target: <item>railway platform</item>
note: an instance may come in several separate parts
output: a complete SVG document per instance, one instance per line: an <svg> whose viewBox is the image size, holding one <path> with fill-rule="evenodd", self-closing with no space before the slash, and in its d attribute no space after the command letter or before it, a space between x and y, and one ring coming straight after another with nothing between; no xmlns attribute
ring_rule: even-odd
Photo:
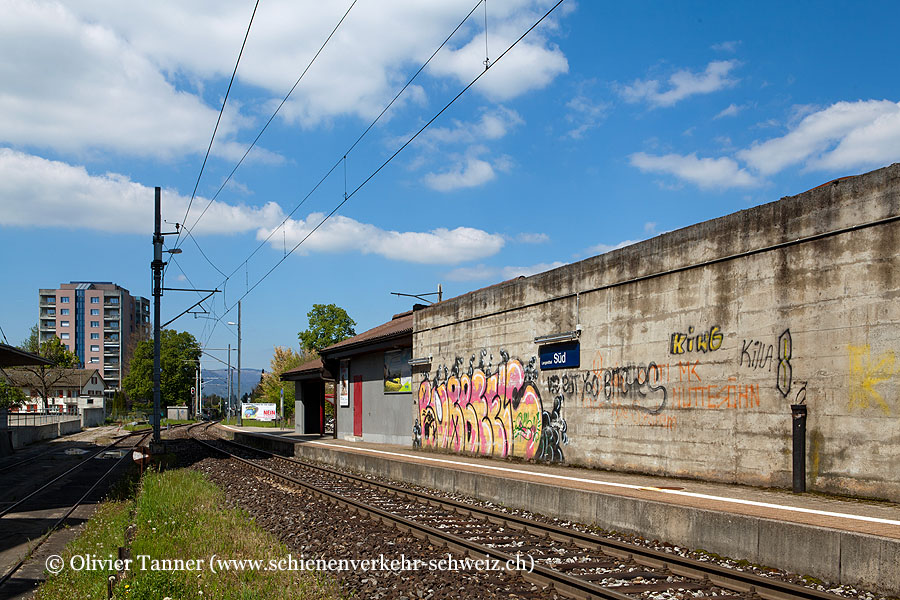
<svg viewBox="0 0 900 600"><path fill-rule="evenodd" d="M393 445L299 435L290 430L222 426L239 442L288 455L369 473L412 484L466 495L516 509L526 510L563 520L595 525L602 529L641 536L761 565L767 565L837 583L862 586L900 597L900 504L808 493L795 495L790 491L509 460L451 454Z"/></svg>

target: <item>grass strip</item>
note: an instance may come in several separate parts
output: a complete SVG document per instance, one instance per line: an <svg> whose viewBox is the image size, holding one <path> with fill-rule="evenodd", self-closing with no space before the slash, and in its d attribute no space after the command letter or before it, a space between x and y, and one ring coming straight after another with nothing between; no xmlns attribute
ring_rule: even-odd
<svg viewBox="0 0 900 600"><path fill-rule="evenodd" d="M136 498L130 501L104 503L79 537L66 548L63 557L66 565L62 572L49 578L38 590L37 600L71 600L75 598L107 598L107 578L116 572L108 569L78 570L71 568L71 558L90 554L102 559L116 558L118 547L124 545L124 532L129 523L133 524L134 536L130 546L132 563L114 589L114 598L135 600L193 598L260 600L271 598L325 600L340 597L337 588L322 576L309 571L265 569L270 560L284 559L291 552L273 536L256 525L245 511L226 507L223 492L212 484L199 472L182 469L158 473L146 472ZM209 563L212 556L218 557L214 574ZM243 568L236 568L234 561L245 561ZM250 566L253 560L261 561L262 567ZM227 569L220 561L232 561Z"/></svg>

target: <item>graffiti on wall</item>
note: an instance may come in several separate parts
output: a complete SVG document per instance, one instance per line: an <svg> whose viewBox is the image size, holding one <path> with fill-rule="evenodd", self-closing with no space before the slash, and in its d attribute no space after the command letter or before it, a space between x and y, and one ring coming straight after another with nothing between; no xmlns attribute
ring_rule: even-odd
<svg viewBox="0 0 900 600"><path fill-rule="evenodd" d="M602 366L602 358L594 361L595 369L583 372L580 381L582 385L580 399L582 406L591 407L611 406L624 414L628 410L649 415L660 415L666 408L735 409L758 407L760 403L759 383L742 383L735 377L729 377L725 383L706 382L700 360L658 364L652 361L645 367L620 367L616 366L597 370L597 365ZM669 427L675 424L675 420L640 418L628 418L627 421Z"/></svg>
<svg viewBox="0 0 900 600"><path fill-rule="evenodd" d="M775 386L783 398L788 398L792 385L793 375L793 369L790 361L793 353L793 343L790 330L786 329L781 334L775 344L768 344L760 340L744 339L741 344L741 352L739 356L739 367L748 368L755 371L765 370L770 372L774 370L776 374Z"/></svg>
<svg viewBox="0 0 900 600"><path fill-rule="evenodd" d="M896 364L896 359L894 351L887 351L873 358L869 345L861 346L848 345L849 359L849 409L864 409L873 404L881 409L885 415L891 415L891 407L876 387L888 381L900 370Z"/></svg>
<svg viewBox="0 0 900 600"><path fill-rule="evenodd" d="M475 353L471 356L467 369L463 368L463 359L457 357L452 367L439 366L433 377L427 375L419 385L417 399L423 446L484 455L555 461L564 461L562 446L567 443L566 424L562 414L563 394L554 395L551 409L545 409L537 384L536 356L524 365L501 349L501 362L494 368L492 354L486 364L487 350L481 349L477 366Z"/></svg>
<svg viewBox="0 0 900 600"><path fill-rule="evenodd" d="M708 331L702 331L695 334L694 327L690 326L687 333L676 332L671 334L670 339L669 350L670 354L678 355L687 353L698 352L706 353L715 351L719 349L724 341L724 337L719 327L715 326L711 327Z"/></svg>

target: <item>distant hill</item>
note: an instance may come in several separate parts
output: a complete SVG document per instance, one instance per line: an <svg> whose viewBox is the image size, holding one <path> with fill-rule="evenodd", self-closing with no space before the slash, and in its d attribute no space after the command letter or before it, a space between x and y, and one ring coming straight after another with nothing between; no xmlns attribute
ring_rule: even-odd
<svg viewBox="0 0 900 600"><path fill-rule="evenodd" d="M204 369L202 377L204 381L202 391L204 397L215 394L221 397L225 398L227 394L227 369ZM241 368L241 394L250 394L262 378L262 370ZM235 368L232 373L232 382L236 389L238 383L237 371Z"/></svg>

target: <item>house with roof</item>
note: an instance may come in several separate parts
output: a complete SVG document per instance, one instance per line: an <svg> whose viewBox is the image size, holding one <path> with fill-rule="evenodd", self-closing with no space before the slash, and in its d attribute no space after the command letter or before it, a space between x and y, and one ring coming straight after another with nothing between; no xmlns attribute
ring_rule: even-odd
<svg viewBox="0 0 900 600"><path fill-rule="evenodd" d="M324 434L326 397L325 387L330 381L335 383L334 401L335 417L334 436L339 439L368 441L377 443L412 444L414 406L410 364L412 345L413 310L393 316L390 321L320 351L320 358L283 373L282 380L296 382L295 431L305 434Z"/></svg>
<svg viewBox="0 0 900 600"><path fill-rule="evenodd" d="M7 372L10 382L23 390L28 399L23 407L18 408L19 411L32 412L45 412L65 414L81 414L84 408L104 408L104 395L107 385L97 369L65 369L50 382L46 404L41 394L42 382L34 372L12 369Z"/></svg>

